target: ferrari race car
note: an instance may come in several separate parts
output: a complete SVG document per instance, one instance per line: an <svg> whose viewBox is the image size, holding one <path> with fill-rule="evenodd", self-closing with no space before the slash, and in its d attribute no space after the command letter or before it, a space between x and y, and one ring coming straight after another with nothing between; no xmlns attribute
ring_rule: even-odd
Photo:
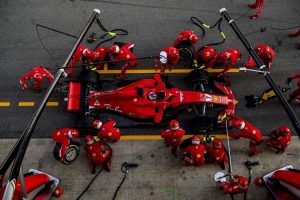
<svg viewBox="0 0 300 200"><path fill-rule="evenodd" d="M222 106L222 111L217 118L221 118L225 114L234 114L236 102L230 86L215 82L209 85L209 76L206 70L194 70L189 75L187 79L193 86L193 91L181 90L175 87L168 81L166 77L162 77L158 74L154 74L153 78L149 78L135 81L122 81L112 82L99 80L99 76L96 72L88 71L82 73L80 82L73 81L69 82L68 96L67 101L67 111L74 112L80 112L89 115L97 116L97 113L111 113L141 122L141 123L146 121L155 124L160 124L169 117L173 117L180 114L185 110L193 109L199 118L204 119L206 114L206 107L211 107L214 105L218 105ZM211 86L222 94L213 94ZM207 120L204 120L207 127ZM201 119L197 124L201 123Z"/></svg>

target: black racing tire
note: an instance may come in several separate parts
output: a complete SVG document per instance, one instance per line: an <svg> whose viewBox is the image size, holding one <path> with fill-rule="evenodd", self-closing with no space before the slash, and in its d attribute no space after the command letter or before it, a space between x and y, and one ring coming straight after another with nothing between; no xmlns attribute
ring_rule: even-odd
<svg viewBox="0 0 300 200"><path fill-rule="evenodd" d="M59 155L60 150L62 145L61 143L56 143L53 150L53 155L56 160L60 161L61 159Z"/></svg>
<svg viewBox="0 0 300 200"><path fill-rule="evenodd" d="M87 70L83 70L80 75L80 79L81 83L86 84L87 84L92 87L96 89L97 89L101 88L100 77L100 75L95 71Z"/></svg>
<svg viewBox="0 0 300 200"><path fill-rule="evenodd" d="M73 163L77 158L79 156L80 150L79 146L78 146L74 144L70 144L67 149L64 155L64 160L63 164L69 165Z"/></svg>
<svg viewBox="0 0 300 200"><path fill-rule="evenodd" d="M200 69L194 69L196 70L192 70L188 75L186 79L186 83L187 82L191 84L193 84L199 82L204 84L208 84L209 80L210 76L209 78L209 74L206 70Z"/></svg>
<svg viewBox="0 0 300 200"><path fill-rule="evenodd" d="M205 134L203 133L208 133L212 130L214 126L213 119L211 117L205 116L201 116L199 117L198 117L193 120L194 122L194 129L193 129L196 133Z"/></svg>
<svg viewBox="0 0 300 200"><path fill-rule="evenodd" d="M187 44L183 43L176 46L176 47L179 51L180 56L180 60L186 60L184 61L191 60L194 58L195 51L195 47L192 45Z"/></svg>

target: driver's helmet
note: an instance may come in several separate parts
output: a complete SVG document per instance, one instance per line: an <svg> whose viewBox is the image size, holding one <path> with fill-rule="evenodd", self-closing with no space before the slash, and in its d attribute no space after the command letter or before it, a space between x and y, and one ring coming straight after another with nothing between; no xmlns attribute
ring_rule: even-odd
<svg viewBox="0 0 300 200"><path fill-rule="evenodd" d="M86 144L90 145L94 143L94 140L92 136L91 135L87 135L85 138Z"/></svg>
<svg viewBox="0 0 300 200"><path fill-rule="evenodd" d="M157 99L157 93L153 91L152 91L148 93L148 98L151 102L152 101Z"/></svg>
<svg viewBox="0 0 300 200"><path fill-rule="evenodd" d="M120 50L119 46L115 45L112 45L110 48L110 53L114 55L117 55L120 51Z"/></svg>
<svg viewBox="0 0 300 200"><path fill-rule="evenodd" d="M100 129L102 125L102 122L99 120L94 120L93 123L92 123L94 128L96 129Z"/></svg>
<svg viewBox="0 0 300 200"><path fill-rule="evenodd" d="M192 144L195 145L199 145L201 141L201 137L197 135L193 135L195 136L192 136L191 141L192 139Z"/></svg>
<svg viewBox="0 0 300 200"><path fill-rule="evenodd" d="M79 131L75 129L70 129L67 134L68 134L68 136L70 139L75 138L77 138L79 135Z"/></svg>
<svg viewBox="0 0 300 200"><path fill-rule="evenodd" d="M194 34L194 33L190 35L189 40L192 44L196 44L198 42L199 38L196 34Z"/></svg>
<svg viewBox="0 0 300 200"><path fill-rule="evenodd" d="M222 147L222 143L220 139L214 139L212 143L214 148L218 149Z"/></svg>
<svg viewBox="0 0 300 200"><path fill-rule="evenodd" d="M288 126L280 126L277 130L277 134L281 136L286 135L290 133L290 128L289 130Z"/></svg>
<svg viewBox="0 0 300 200"><path fill-rule="evenodd" d="M39 73L35 73L33 77L34 79L34 81L39 82L43 81L43 76Z"/></svg>
<svg viewBox="0 0 300 200"><path fill-rule="evenodd" d="M178 130L179 128L179 122L176 120L172 120L169 122L169 126L171 130Z"/></svg>

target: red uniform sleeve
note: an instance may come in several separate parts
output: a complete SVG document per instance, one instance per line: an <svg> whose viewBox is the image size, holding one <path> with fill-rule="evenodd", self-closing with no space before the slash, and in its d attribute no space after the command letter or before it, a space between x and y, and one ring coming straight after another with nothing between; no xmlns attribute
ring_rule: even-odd
<svg viewBox="0 0 300 200"><path fill-rule="evenodd" d="M300 73L296 73L294 74L290 77L288 78L293 79L300 78Z"/></svg>

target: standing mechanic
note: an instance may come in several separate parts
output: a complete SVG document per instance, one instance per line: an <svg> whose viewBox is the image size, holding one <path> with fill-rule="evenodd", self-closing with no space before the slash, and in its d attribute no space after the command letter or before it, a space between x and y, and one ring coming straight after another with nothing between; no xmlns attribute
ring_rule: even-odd
<svg viewBox="0 0 300 200"><path fill-rule="evenodd" d="M88 158L89 164L91 168L91 172L94 173L95 173L96 164L97 165L104 165L105 169L109 172L112 165L111 159L112 155L112 149L109 147L104 143L100 141L96 142L91 135L87 135L85 138L86 143L85 150Z"/></svg>
<svg viewBox="0 0 300 200"><path fill-rule="evenodd" d="M226 194L238 194L245 193L247 190L249 186L249 184L248 179L242 176L238 175L234 175L230 181L226 181L225 177L223 180L223 178L217 181L217 186Z"/></svg>
<svg viewBox="0 0 300 200"><path fill-rule="evenodd" d="M184 32L183 30L175 40L173 44L173 46L177 48L179 44L185 43L189 45L196 45L198 42L199 41L199 37L191 30L184 30Z"/></svg>
<svg viewBox="0 0 300 200"><path fill-rule="evenodd" d="M225 169L225 166L228 161L228 159L227 154L223 145L220 139L216 138L215 137L211 143L205 142L204 143L205 146L209 155L210 160L215 163L221 166L222 169Z"/></svg>
<svg viewBox="0 0 300 200"><path fill-rule="evenodd" d="M114 61L119 60L123 60L132 59L134 60L130 60L126 61L126 64L122 66L122 68L121 72L119 76L119 79L124 80L125 75L126 71L129 67L134 67L137 65L137 61L133 59L136 59L136 57L132 52L133 46L134 48L134 43L128 43L120 47L117 45L112 45L109 50L109 54L110 60Z"/></svg>
<svg viewBox="0 0 300 200"><path fill-rule="evenodd" d="M114 119L109 118L107 122L103 124L102 123L100 120L94 120L93 122L93 126L94 128L99 130L98 133L98 135L102 141L116 142L120 140L121 134L120 130L118 128L114 127L116 125L116 121L112 120Z"/></svg>
<svg viewBox="0 0 300 200"><path fill-rule="evenodd" d="M176 120L171 120L169 123L169 129L165 130L161 132L161 137L164 138L165 144L166 142L167 147L171 146L171 152L176 156L177 156L176 151L178 146L180 145L182 137L185 135L185 130L181 129L180 126L179 122Z"/></svg>
<svg viewBox="0 0 300 200"><path fill-rule="evenodd" d="M263 5L265 2L265 0L256 0L255 3L251 4L248 5L248 7L255 9L256 9L256 14L251 16L250 15L250 19L255 19L261 15Z"/></svg>
<svg viewBox="0 0 300 200"><path fill-rule="evenodd" d="M289 101L292 102L300 103L300 80L297 81L297 84L298 88L292 92L292 95L291 93L290 97ZM300 73L296 73L294 74L290 77L287 80L287 81L289 85L292 80L297 78L298 79L300 78Z"/></svg>
<svg viewBox="0 0 300 200"><path fill-rule="evenodd" d="M79 134L78 130L69 128L63 128L61 129L57 129L53 131L52 138L56 143L61 143L61 147L59 153L59 157L61 158L61 162L64 162L65 155L66 151L67 150L71 140L78 137L79 135Z"/></svg>
<svg viewBox="0 0 300 200"><path fill-rule="evenodd" d="M274 50L270 47L264 44L260 44L262 45L257 45L254 49L255 51L266 67L267 70L270 70L271 65L273 60L274 60L275 55ZM243 66L249 68L255 68L257 66L253 58L252 57L248 57L250 58L245 62Z"/></svg>
<svg viewBox="0 0 300 200"><path fill-rule="evenodd" d="M54 78L52 74L41 66L37 66L39 67L32 68L31 71L20 77L20 83L22 86L24 90L28 89L26 82L26 80L30 79L32 78L34 82L34 87L36 91L41 91L42 89L42 83L45 77L47 78L49 83L52 83Z"/></svg>
<svg viewBox="0 0 300 200"><path fill-rule="evenodd" d="M205 159L204 155L206 154L206 149L204 145L202 144L201 143L201 137L196 135L193 135L191 139L192 144L187 147L187 150L184 156L184 164L187 166L200 166L205 164Z"/></svg>
<svg viewBox="0 0 300 200"><path fill-rule="evenodd" d="M75 70L75 66L79 60L81 60L83 64L88 64L90 60L91 59L93 54L91 50L85 46L83 45L79 45L74 54L67 68L66 67L66 72L68 75L72 75L73 74Z"/></svg>
<svg viewBox="0 0 300 200"><path fill-rule="evenodd" d="M109 53L109 48L104 47L100 47L96 49L95 49L93 53L92 54L91 60L93 63L102 62L109 60L108 51ZM96 69L98 69L98 70L105 64L96 64Z"/></svg>
<svg viewBox="0 0 300 200"><path fill-rule="evenodd" d="M281 154L283 153L290 143L291 137L291 133L290 129L286 126L280 126L268 135L268 138L266 142L267 145L273 148L278 151L275 153Z"/></svg>
<svg viewBox="0 0 300 200"><path fill-rule="evenodd" d="M213 68L211 67L218 63L225 64L224 69L220 72L218 73L217 77L223 76L224 74L225 73L230 70L237 61L241 58L241 54L239 50L235 48L227 50L226 50L220 53L213 59L211 61L208 66L208 68Z"/></svg>
<svg viewBox="0 0 300 200"><path fill-rule="evenodd" d="M160 69L160 73L163 74L164 74L167 67L169 66L169 71L172 71L174 67L175 67L178 62L180 58L178 49L172 46L167 46L169 47L165 47L160 53L160 58L155 60L155 64L154 69L156 70Z"/></svg>
<svg viewBox="0 0 300 200"><path fill-rule="evenodd" d="M296 37L300 35L300 27L297 31L289 34L289 37ZM297 49L300 50L300 44L298 44Z"/></svg>
<svg viewBox="0 0 300 200"><path fill-rule="evenodd" d="M194 58L193 66L197 69L209 68L208 67L210 62L216 57L217 53L217 51L213 48L210 46L204 46L198 50L195 55Z"/></svg>
<svg viewBox="0 0 300 200"><path fill-rule="evenodd" d="M248 155L251 156L259 154L261 152L257 147L262 141L262 134L260 130L245 120L240 117L233 115L232 115L230 120L229 122L229 126L233 126L235 128L240 130L239 132L235 133L229 133L229 136L232 137L237 138L241 137L250 139Z"/></svg>

